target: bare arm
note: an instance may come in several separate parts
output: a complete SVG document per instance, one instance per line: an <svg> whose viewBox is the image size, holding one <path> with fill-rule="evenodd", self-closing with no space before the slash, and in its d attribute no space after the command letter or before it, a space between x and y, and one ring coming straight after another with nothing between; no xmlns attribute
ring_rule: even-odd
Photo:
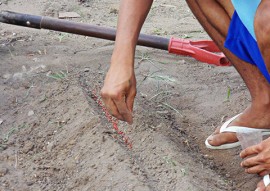
<svg viewBox="0 0 270 191"><path fill-rule="evenodd" d="M134 71L134 61L135 49L140 31L143 24L152 4L153 0L121 0L120 10L118 20L116 39L114 50L112 55L110 68L106 76L105 80L104 85L101 91L101 95L106 107L112 115L131 124L133 120L132 117L134 99L136 94L136 81Z"/></svg>
<svg viewBox="0 0 270 191"><path fill-rule="evenodd" d="M135 48L137 41L139 33L147 15L151 6L153 0L122 0L121 2L119 16L118 20L117 33L114 54L120 53L125 50L125 53L130 53L134 54Z"/></svg>

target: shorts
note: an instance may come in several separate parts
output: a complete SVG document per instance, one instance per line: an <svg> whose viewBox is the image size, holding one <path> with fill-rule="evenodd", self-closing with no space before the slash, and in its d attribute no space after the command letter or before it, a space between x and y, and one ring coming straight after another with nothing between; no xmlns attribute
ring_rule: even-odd
<svg viewBox="0 0 270 191"><path fill-rule="evenodd" d="M257 42L250 33L244 25L236 12L234 12L229 28L229 29L224 46L228 49L239 58L249 63L257 66L260 71L269 83L270 83L270 76L267 69L264 61L258 46Z"/></svg>

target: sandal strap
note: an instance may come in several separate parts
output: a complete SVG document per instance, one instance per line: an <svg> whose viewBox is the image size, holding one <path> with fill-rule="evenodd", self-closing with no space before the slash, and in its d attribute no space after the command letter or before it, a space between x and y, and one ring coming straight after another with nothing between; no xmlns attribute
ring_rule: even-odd
<svg viewBox="0 0 270 191"><path fill-rule="evenodd" d="M226 132L241 133L249 133L261 131L262 132L267 131L269 132L270 130L268 129L259 129L247 127L239 126L231 126L229 127L225 128L227 129L220 129L220 131L221 133Z"/></svg>
<svg viewBox="0 0 270 191"><path fill-rule="evenodd" d="M270 181L269 174L268 174L263 177L263 181L266 188L270 183Z"/></svg>
<svg viewBox="0 0 270 191"><path fill-rule="evenodd" d="M247 127L241 126L232 126L228 127L229 124L240 115L243 113L241 113L231 118L222 125L220 129L220 133L226 132L241 133L249 133L261 131L262 132L269 132L270 130L270 129L259 129Z"/></svg>
<svg viewBox="0 0 270 191"><path fill-rule="evenodd" d="M243 113L239 113L241 114L238 114L235 116L231 118L222 125L220 129L220 132L226 132L223 130L227 129L228 125L235 119L240 115Z"/></svg>

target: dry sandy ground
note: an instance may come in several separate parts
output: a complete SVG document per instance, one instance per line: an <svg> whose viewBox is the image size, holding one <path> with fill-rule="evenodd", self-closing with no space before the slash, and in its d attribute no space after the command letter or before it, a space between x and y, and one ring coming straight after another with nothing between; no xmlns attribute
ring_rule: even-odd
<svg viewBox="0 0 270 191"><path fill-rule="evenodd" d="M249 103L249 95L241 79L233 67L216 67L201 63L191 58L169 54L165 51L139 47L136 52L136 71L138 86L138 93L135 105L134 123L131 127L125 123L119 123L119 127L129 138L133 146L131 150L114 130L99 106L93 98L93 93L98 94L108 67L113 47L113 42L93 38L43 30L28 29L4 24L0 24L0 145L0 190L6 191L13 190L77 190L102 191L109 190L116 191L129 190L144 191L148 190L159 191L201 191L236 190L251 191L255 189L258 177L245 174L240 167L239 148L226 151L213 151L205 149L204 140L213 130L228 118L242 111ZM113 0L87 0L81 3L76 0L64 0L60 1L48 0L1 0L0 9L40 15L56 17L60 11L74 11L81 15L81 18L71 20L104 26L115 27L116 25L119 1ZM184 1L171 0L173 1L156 0L141 32L168 37L174 36L179 38L210 39L194 18ZM231 93L228 98L229 88Z"/></svg>

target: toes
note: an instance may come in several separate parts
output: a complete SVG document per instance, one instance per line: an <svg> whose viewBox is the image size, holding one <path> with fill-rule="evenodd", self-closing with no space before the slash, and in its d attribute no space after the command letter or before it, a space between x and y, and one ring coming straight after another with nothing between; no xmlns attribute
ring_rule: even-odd
<svg viewBox="0 0 270 191"><path fill-rule="evenodd" d="M211 135L208 139L209 144L211 144L213 146L219 146L223 144L229 143L233 143L238 141L237 137L236 137L235 133L218 133L220 134L215 134Z"/></svg>

